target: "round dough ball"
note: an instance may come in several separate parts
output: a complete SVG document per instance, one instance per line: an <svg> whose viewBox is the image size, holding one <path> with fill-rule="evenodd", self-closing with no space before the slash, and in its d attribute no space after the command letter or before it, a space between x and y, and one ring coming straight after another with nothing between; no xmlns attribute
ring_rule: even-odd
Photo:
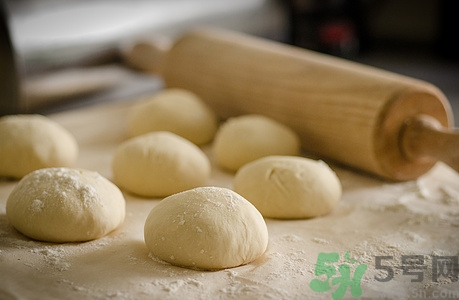
<svg viewBox="0 0 459 300"><path fill-rule="evenodd" d="M31 238L38 240L50 242L78 242L91 240L99 238L109 233L123 223L125 215L125 200L120 190L112 183L96 172L81 169L59 168L44 168L30 173L21 179L8 197L6 205L6 214L10 222L18 231Z"/></svg>
<svg viewBox="0 0 459 300"><path fill-rule="evenodd" d="M191 92L183 89L174 88L165 90L139 103L132 108L128 116L128 131L131 136L136 136L155 131L169 131L185 138L198 145L202 145L210 142L214 136L218 126L218 120L215 113L197 96Z"/></svg>
<svg viewBox="0 0 459 300"><path fill-rule="evenodd" d="M341 183L336 175L326 163L302 157L278 156L270 156L259 159L244 166L236 173L234 180L234 190L248 200L261 212L264 217L286 219L294 219L315 217L329 213L337 204L341 197L342 192Z"/></svg>
<svg viewBox="0 0 459 300"><path fill-rule="evenodd" d="M252 204L236 193L228 189L216 187L202 187L185 191L166 198L153 208L147 218L144 230L145 242L152 255L160 259L175 265L192 268L212 270L234 267L249 263L259 257L265 252L268 242L268 233L266 224L262 216Z"/></svg>
<svg viewBox="0 0 459 300"><path fill-rule="evenodd" d="M258 115L245 115L240 117L232 118L223 124L217 132L215 138L213 145L213 153L217 163L224 168L231 171L236 171L243 165L259 158L271 155L300 155L300 140L297 134L290 128L274 120L264 116Z"/></svg>
<svg viewBox="0 0 459 300"><path fill-rule="evenodd" d="M72 135L64 128L47 117L39 115L12 115L0 117L0 176L19 178L37 169L52 167L72 167L76 160L78 155L78 146L76 141Z"/></svg>
<svg viewBox="0 0 459 300"><path fill-rule="evenodd" d="M210 176L211 168L210 161L199 147L187 140L170 132L153 132L126 141L118 146L113 158L112 167L115 182L120 186L130 192L145 197L162 197L171 195L178 192L204 185Z"/></svg>

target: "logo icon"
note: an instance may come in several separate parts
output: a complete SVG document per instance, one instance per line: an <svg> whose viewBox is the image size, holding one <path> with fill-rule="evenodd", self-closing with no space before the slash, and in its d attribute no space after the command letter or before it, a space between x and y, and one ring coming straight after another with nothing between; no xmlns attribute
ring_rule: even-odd
<svg viewBox="0 0 459 300"><path fill-rule="evenodd" d="M325 280L317 279L319 278L312 279L309 285L312 290L318 292L327 292L332 290L332 287L337 286L332 293L332 298L335 300L343 299L349 287L352 297L360 297L362 294L362 290L360 284L363 276L367 268L367 264L357 264L357 261L351 258L349 251L344 254L344 256L340 263L340 257L339 253L326 253L322 252L318 254L318 256L314 271L314 275L318 277L323 275L327 276ZM351 274L352 268L353 270L353 274Z"/></svg>

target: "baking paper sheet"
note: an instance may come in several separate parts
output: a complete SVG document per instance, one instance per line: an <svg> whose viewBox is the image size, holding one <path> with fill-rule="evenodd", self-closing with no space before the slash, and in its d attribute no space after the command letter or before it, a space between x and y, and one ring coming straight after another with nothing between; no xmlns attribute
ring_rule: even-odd
<svg viewBox="0 0 459 300"><path fill-rule="evenodd" d="M144 243L143 226L148 213L161 200L136 197L124 192L127 205L126 220L120 228L103 238L89 242L57 244L34 241L18 233L9 223L5 214L6 199L18 181L0 181L0 299L322 299L442 299L459 299L458 265L459 249L459 175L439 162L431 171L413 182L392 183L331 164L343 184L343 197L334 211L326 216L304 220L282 220L266 219L269 232L269 246L267 252L259 259L247 265L219 271L198 271L170 265L151 257ZM94 170L112 181L110 165L115 147L126 138L126 114L132 102L112 103L56 114L49 116L67 129L78 139L80 154L76 167ZM232 188L233 175L216 168L215 164L208 185ZM208 146L203 148L212 160L212 154Z"/></svg>

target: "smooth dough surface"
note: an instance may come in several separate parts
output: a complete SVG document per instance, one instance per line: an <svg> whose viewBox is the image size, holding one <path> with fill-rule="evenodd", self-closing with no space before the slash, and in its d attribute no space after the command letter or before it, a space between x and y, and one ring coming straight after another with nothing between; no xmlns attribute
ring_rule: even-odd
<svg viewBox="0 0 459 300"><path fill-rule="evenodd" d="M170 132L153 132L130 139L119 145L115 152L112 163L112 168L115 182L123 188L134 194L146 197L163 197L192 188L204 185L210 176L211 168L209 159L200 148L191 142L177 135Z"/></svg>
<svg viewBox="0 0 459 300"><path fill-rule="evenodd" d="M278 156L270 156L259 159L244 166L236 174L234 180L234 190L252 203L261 212L264 217L286 219L311 218L329 213L337 204L341 198L342 190L341 184L339 179L326 163L302 157Z"/></svg>
<svg viewBox="0 0 459 300"><path fill-rule="evenodd" d="M172 264L185 267L211 270L235 267L241 265L246 264L258 258L265 252L268 242L268 233L266 224L262 216L252 204L236 193L226 188L214 187L201 187L175 194L162 200L158 205L153 208L147 218L144 230L145 242L152 255Z"/></svg>
<svg viewBox="0 0 459 300"><path fill-rule="evenodd" d="M214 136L218 126L218 119L213 111L196 95L190 91L176 88L170 88L143 100L133 107L129 113L128 118L128 129L129 133L132 137L155 131L169 131L185 138L198 145L202 145L210 142Z"/></svg>
<svg viewBox="0 0 459 300"><path fill-rule="evenodd" d="M219 129L216 134L213 145L213 153L217 163L222 167L229 170L236 171L243 165L259 158L271 155L299 155L300 151L300 140L296 133L288 127L270 118L259 115L245 115L227 120Z"/></svg>
<svg viewBox="0 0 459 300"><path fill-rule="evenodd" d="M65 168L44 168L30 173L21 179L7 199L6 214L11 224L20 232L33 239L50 242L78 242L91 240L99 238L109 233L123 223L125 215L125 200L120 190L112 183L98 173L88 170Z"/></svg>
<svg viewBox="0 0 459 300"><path fill-rule="evenodd" d="M41 168L58 167L72 167L77 159L78 153L78 146L74 137L63 127L45 116L37 115L8 115L0 118L0 176L20 178L33 171Z"/></svg>

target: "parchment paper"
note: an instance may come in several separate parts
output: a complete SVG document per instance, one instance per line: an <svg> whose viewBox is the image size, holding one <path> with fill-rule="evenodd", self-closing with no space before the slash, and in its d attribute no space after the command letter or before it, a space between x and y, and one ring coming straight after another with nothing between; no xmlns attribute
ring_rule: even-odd
<svg viewBox="0 0 459 300"><path fill-rule="evenodd" d="M34 241L18 233L9 223L5 214L6 199L17 181L0 181L0 299L341 299L354 299L352 292L360 299L376 299L459 298L459 283L457 279L457 259L459 255L459 175L439 162L431 171L414 182L392 183L331 164L343 184L344 194L339 204L333 212L325 216L306 220L280 220L266 219L269 232L269 247L264 256L248 265L214 272L192 270L169 265L150 256L143 239L143 226L148 213L161 200L141 198L124 193L127 204L127 218L120 228L103 238L83 243L54 244ZM75 167L94 170L112 181L110 164L114 150L119 143L127 138L125 131L126 112L132 102L106 104L49 116L64 126L77 138L80 149L79 159ZM233 174L220 170L214 166L208 185L232 188ZM309 285L314 279L322 281L329 290L319 290ZM340 261L326 261L321 253L333 253ZM340 265L347 266L350 272L347 277ZM211 152L207 146L203 148L212 160Z"/></svg>

